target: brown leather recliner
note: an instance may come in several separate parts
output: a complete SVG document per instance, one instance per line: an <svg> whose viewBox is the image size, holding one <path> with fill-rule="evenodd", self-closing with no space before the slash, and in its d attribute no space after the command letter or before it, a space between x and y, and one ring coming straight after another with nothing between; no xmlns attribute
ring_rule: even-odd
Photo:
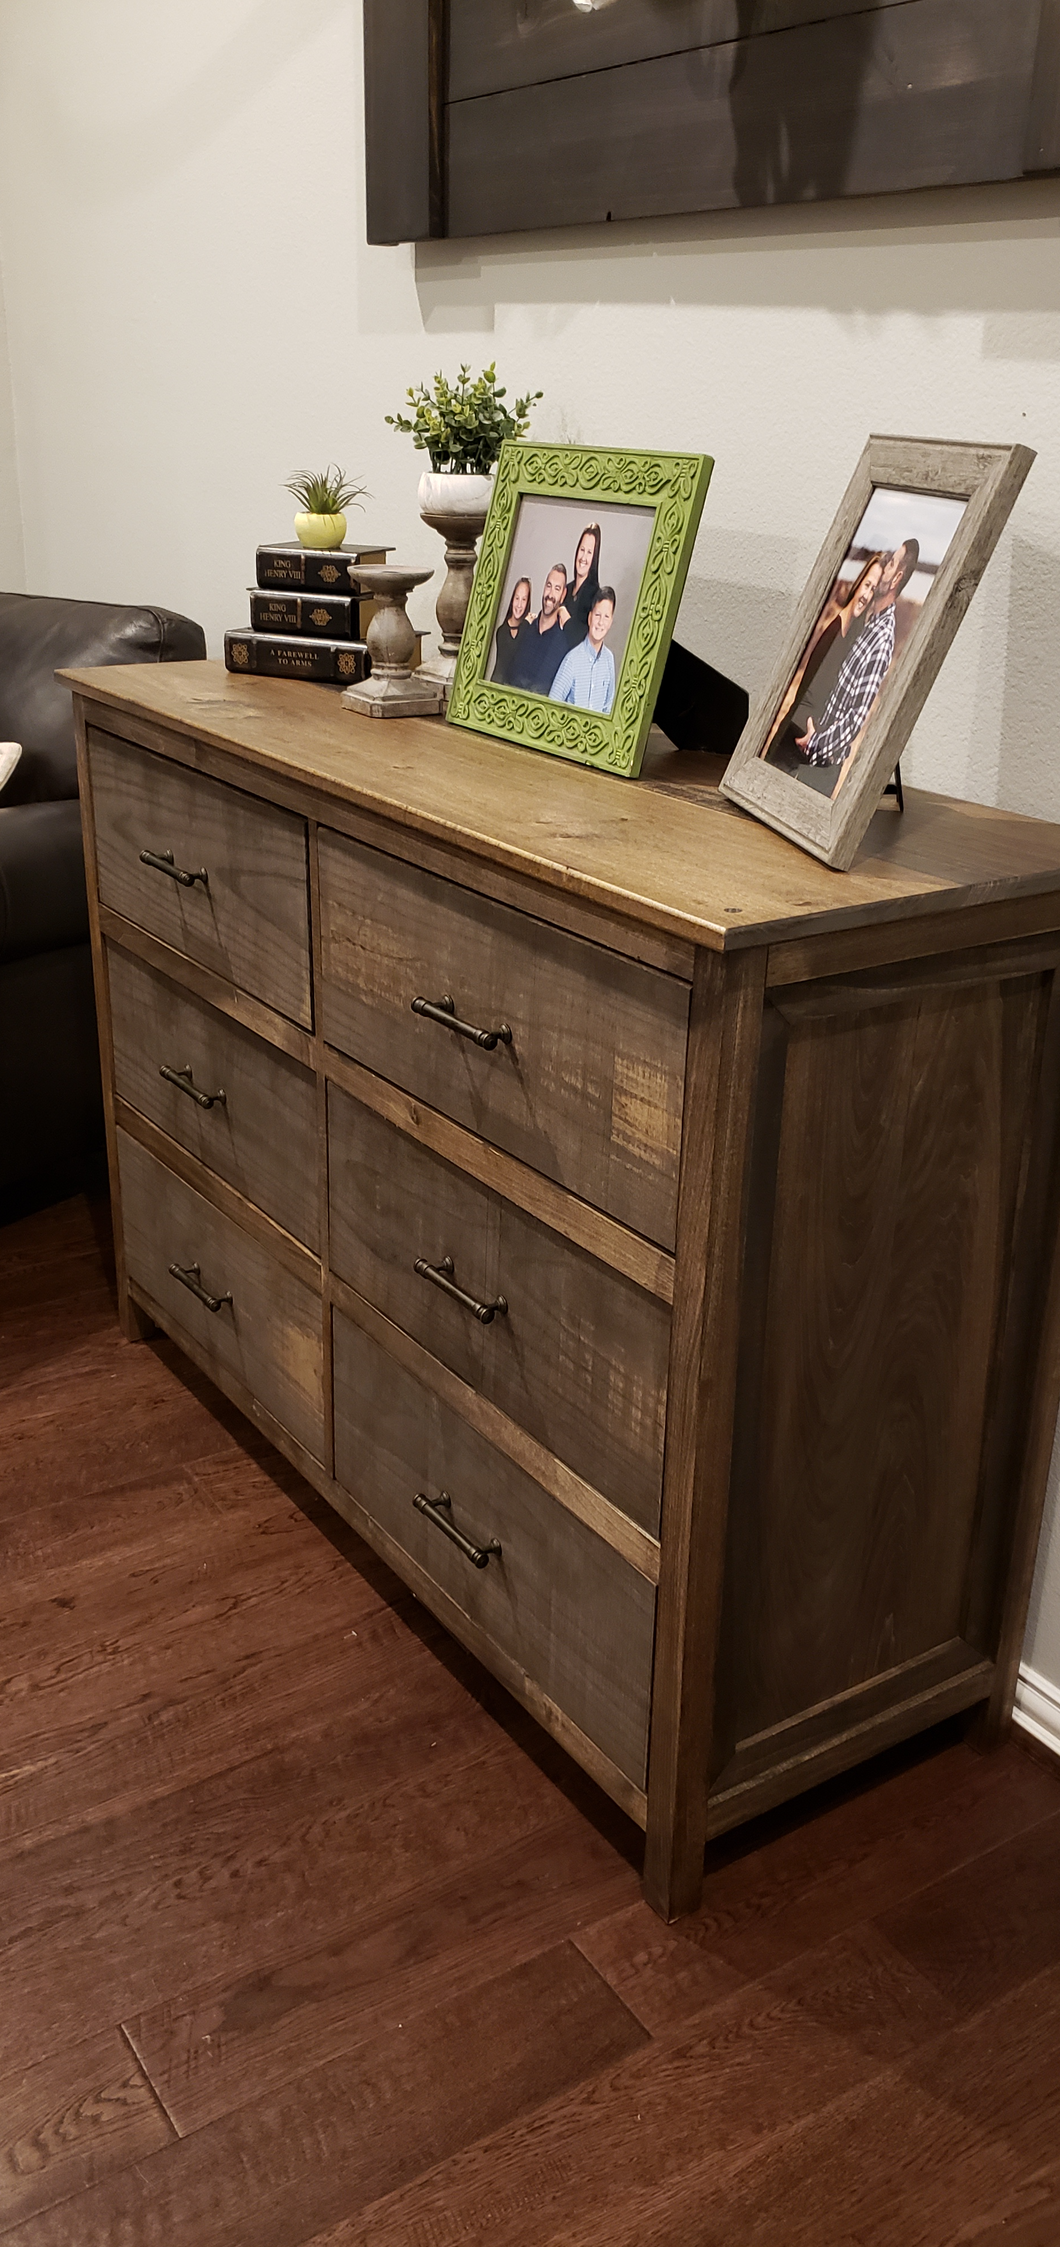
<svg viewBox="0 0 1060 2247"><path fill-rule="evenodd" d="M0 796L0 1223L80 1189L100 1172L103 1125L70 691L54 677L60 667L205 658L203 629L188 618L160 608L123 606L0 592L0 739L21 741L24 755Z"/></svg>

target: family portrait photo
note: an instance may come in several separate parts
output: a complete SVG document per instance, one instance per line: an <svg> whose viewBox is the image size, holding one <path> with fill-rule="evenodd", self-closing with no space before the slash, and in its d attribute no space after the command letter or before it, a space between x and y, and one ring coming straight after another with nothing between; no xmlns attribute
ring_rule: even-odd
<svg viewBox="0 0 1060 2247"><path fill-rule="evenodd" d="M907 641L965 513L966 499L877 487L871 497L759 753L767 763L831 799L845 786L856 761L862 737L898 655Z"/></svg>
<svg viewBox="0 0 1060 2247"><path fill-rule="evenodd" d="M655 508L600 501L591 512L583 501L522 495L498 604L486 672L487 681L605 716L611 713L655 521Z"/></svg>

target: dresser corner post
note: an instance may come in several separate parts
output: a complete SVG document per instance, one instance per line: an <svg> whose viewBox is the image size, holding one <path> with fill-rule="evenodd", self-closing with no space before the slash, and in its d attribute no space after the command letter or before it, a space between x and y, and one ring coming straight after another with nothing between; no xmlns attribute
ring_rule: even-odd
<svg viewBox="0 0 1060 2247"><path fill-rule="evenodd" d="M113 1041L109 986L100 915L97 843L88 746L85 697L74 691L73 707L88 913L100 1059L115 1258L119 1324L127 1341L146 1340L155 1330L154 1322L135 1302L129 1292L121 1221L120 1180L118 1162Z"/></svg>
<svg viewBox="0 0 1060 2247"><path fill-rule="evenodd" d="M644 1883L647 1901L668 1921L695 1909L702 1891L710 1767L717 1756L718 1658L741 1320L740 1309L748 1182L765 988L766 950L757 948L729 953L697 951L693 981L684 1098L667 1432L649 1766Z"/></svg>

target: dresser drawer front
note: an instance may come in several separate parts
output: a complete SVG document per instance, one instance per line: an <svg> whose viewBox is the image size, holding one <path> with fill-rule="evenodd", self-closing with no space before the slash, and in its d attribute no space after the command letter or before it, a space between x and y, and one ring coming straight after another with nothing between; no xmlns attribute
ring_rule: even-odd
<svg viewBox="0 0 1060 2247"><path fill-rule="evenodd" d="M332 1084L329 1088L330 1265L343 1279L652 1535L658 1536L669 1324L667 1307L471 1177L454 1169ZM419 1259L436 1271L450 1257L453 1282L485 1308L502 1298L506 1307L486 1323L414 1268Z"/></svg>
<svg viewBox="0 0 1060 2247"><path fill-rule="evenodd" d="M653 1587L611 1549L418 1384L351 1321L336 1313L334 1328L336 1476L407 1554L639 1788L645 1777L655 1597ZM481 1549L496 1538L503 1550L482 1568L475 1567L413 1503L418 1492L436 1502L442 1490L450 1493L454 1527Z"/></svg>
<svg viewBox="0 0 1060 2247"><path fill-rule="evenodd" d="M176 1330L182 1330L199 1345L212 1369L234 1376L317 1460L323 1457L323 1378L322 1315L319 1294L292 1275L256 1241L165 1168L125 1133L118 1131L122 1224L129 1279L142 1287ZM169 1269L174 1264L190 1275L199 1267L199 1285L214 1301L230 1293L233 1301L212 1312Z"/></svg>
<svg viewBox="0 0 1060 2247"><path fill-rule="evenodd" d="M297 1238L315 1250L318 1245L318 1122L314 1079L299 1063L114 945L107 947L116 1093ZM212 1101L203 1108L194 1093Z"/></svg>
<svg viewBox="0 0 1060 2247"><path fill-rule="evenodd" d="M320 835L324 1035L333 1045L668 1249L674 1242L688 990L681 982L343 837ZM412 1012L414 997L436 1002L447 994L464 1022L492 1031L507 1023L513 1036L486 1051L434 1020Z"/></svg>
<svg viewBox="0 0 1060 2247"><path fill-rule="evenodd" d="M90 728L88 740L101 898L108 906L301 1025L311 1026L306 830L302 819ZM170 853L176 870L208 876L188 885L140 858L144 849L163 862Z"/></svg>

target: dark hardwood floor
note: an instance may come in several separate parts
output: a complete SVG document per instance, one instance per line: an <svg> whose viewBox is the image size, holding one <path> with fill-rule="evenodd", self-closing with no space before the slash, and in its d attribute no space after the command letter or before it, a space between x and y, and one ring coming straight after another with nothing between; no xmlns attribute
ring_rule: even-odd
<svg viewBox="0 0 1060 2247"><path fill-rule="evenodd" d="M698 1916L667 1930L639 1900L640 1837L168 1344L127 1345L116 1327L102 1211L79 1199L0 1231L0 2237L13 2247L646 2247L1056 2247L1060 2239L1060 1769L1012 1743L985 1759L947 1728L719 1844Z"/></svg>

